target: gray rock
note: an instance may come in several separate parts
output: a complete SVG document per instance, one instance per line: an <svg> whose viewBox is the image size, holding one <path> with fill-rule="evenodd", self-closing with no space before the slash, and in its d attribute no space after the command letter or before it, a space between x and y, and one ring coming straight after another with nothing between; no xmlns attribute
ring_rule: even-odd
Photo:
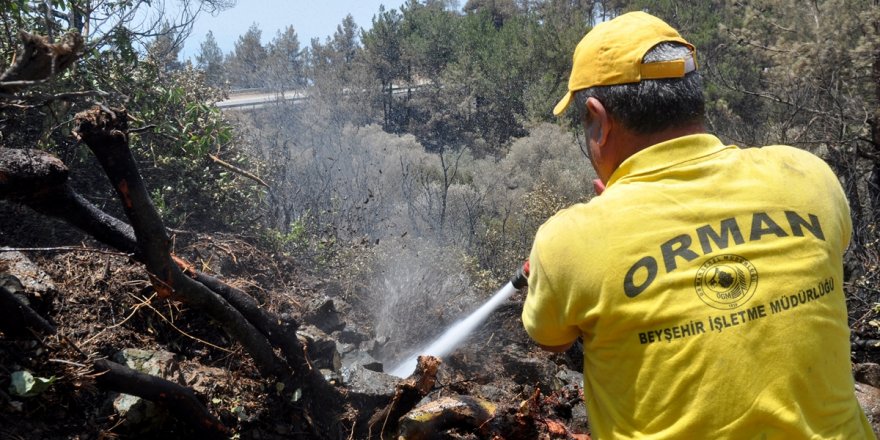
<svg viewBox="0 0 880 440"><path fill-rule="evenodd" d="M861 363L853 366L853 372L855 381L870 385L875 388L880 387L880 364L872 363Z"/></svg>
<svg viewBox="0 0 880 440"><path fill-rule="evenodd" d="M157 406L151 402L132 395L124 394L117 394L112 403L113 407L120 416L124 417L126 425L131 426L140 425L144 425L155 422L159 419L164 419L167 415L157 408Z"/></svg>
<svg viewBox="0 0 880 440"><path fill-rule="evenodd" d="M487 384L479 387L476 394L481 397L489 401L497 402L501 402L508 398L508 394L501 389L493 385Z"/></svg>
<svg viewBox="0 0 880 440"><path fill-rule="evenodd" d="M361 350L372 354L372 353L376 348L376 341L371 339L370 340L366 340L360 343L359 346L359 350Z"/></svg>
<svg viewBox="0 0 880 440"><path fill-rule="evenodd" d="M546 360L534 358L523 357L513 352L505 352L504 359L505 370L512 380L519 383L539 385L542 390L554 389L554 382L556 382L556 377L557 367L553 362Z"/></svg>
<svg viewBox="0 0 880 440"><path fill-rule="evenodd" d="M156 351L128 348L116 353L113 357L114 361L145 374L156 376L186 386L186 381L176 360L173 353L162 351ZM123 417L127 426L144 428L161 423L167 418L167 413L151 402L138 397L125 394L114 394L112 398L112 405L119 415Z"/></svg>
<svg viewBox="0 0 880 440"><path fill-rule="evenodd" d="M342 361L342 369L350 369L356 366L359 366L371 371L380 372L384 372L384 368L382 363L374 358L368 353L363 351L352 351L343 356Z"/></svg>
<svg viewBox="0 0 880 440"><path fill-rule="evenodd" d="M342 381L341 375L336 371L329 369L323 368L319 370L326 381L332 385L339 385Z"/></svg>
<svg viewBox="0 0 880 440"><path fill-rule="evenodd" d="M369 370L358 365L348 368L342 368L341 373L342 379L348 390L348 395L352 402L354 407L367 408L377 408L386 405L394 395L396 387L399 379L395 377L382 373Z"/></svg>
<svg viewBox="0 0 880 440"><path fill-rule="evenodd" d="M583 374L576 371L563 368L555 375L554 389L557 390L567 386L575 386L579 388L583 388Z"/></svg>
<svg viewBox="0 0 880 440"><path fill-rule="evenodd" d="M307 323L315 326L327 333L331 333L338 330L342 330L345 326L345 322L343 322L337 309L334 299L324 298L312 307L307 308L310 311L303 316L303 321Z"/></svg>
<svg viewBox="0 0 880 440"><path fill-rule="evenodd" d="M7 251L5 252L0 252L0 261L5 264L0 264L0 273L9 274L17 278L17 280L24 289L37 297L46 297L56 291L56 286L49 276L23 254L16 251Z"/></svg>
<svg viewBox="0 0 880 440"><path fill-rule="evenodd" d="M300 327L297 331L297 336L301 343L305 345L310 360L314 368L322 368L338 370L342 367L340 353L337 347L337 342L319 328L312 325L306 325Z"/></svg>
<svg viewBox="0 0 880 440"><path fill-rule="evenodd" d="M0 287L4 288L13 294L25 294L25 289L22 283L16 276L9 273L2 273L0 276Z"/></svg>
<svg viewBox="0 0 880 440"><path fill-rule="evenodd" d="M174 354L166 351L155 351L132 348L126 348L116 353L113 357L114 361L140 372L162 378L182 385L186 385L186 381L176 360Z"/></svg>
<svg viewBox="0 0 880 440"><path fill-rule="evenodd" d="M572 431L576 433L585 433L589 432L589 419L585 404L582 402L573 406L571 420L569 424Z"/></svg>
<svg viewBox="0 0 880 440"><path fill-rule="evenodd" d="M344 343L337 341L336 344L336 348L339 353L344 356L344 355L353 351L357 349L357 348L354 344L348 343Z"/></svg>
<svg viewBox="0 0 880 440"><path fill-rule="evenodd" d="M339 337L339 339L341 342L357 344L364 341L369 340L369 337L354 330L347 328L341 330Z"/></svg>

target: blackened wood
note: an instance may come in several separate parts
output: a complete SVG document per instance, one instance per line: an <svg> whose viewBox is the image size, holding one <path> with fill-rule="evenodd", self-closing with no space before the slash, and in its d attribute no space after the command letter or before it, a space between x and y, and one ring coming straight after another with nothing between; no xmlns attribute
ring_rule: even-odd
<svg viewBox="0 0 880 440"><path fill-rule="evenodd" d="M32 336L26 329L31 329L45 335L50 335L56 332L56 328L15 295L4 287L0 286L0 328L5 334L13 336Z"/></svg>
<svg viewBox="0 0 880 440"><path fill-rule="evenodd" d="M76 115L74 132L92 151L104 170L121 201L135 234L140 255L149 273L153 286L161 296L169 297L173 295L205 311L231 335L241 343L254 360L257 367L264 376L287 376L287 371L282 362L276 357L268 340L235 309L210 289L186 276L173 260L170 251L170 239L140 175L128 145L127 124L127 113L121 109L112 110L96 106L92 109Z"/></svg>

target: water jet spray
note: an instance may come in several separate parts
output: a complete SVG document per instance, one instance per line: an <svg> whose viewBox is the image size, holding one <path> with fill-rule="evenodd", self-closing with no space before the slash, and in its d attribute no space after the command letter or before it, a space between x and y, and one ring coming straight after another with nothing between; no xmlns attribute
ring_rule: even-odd
<svg viewBox="0 0 880 440"><path fill-rule="evenodd" d="M464 319L455 323L439 337L393 368L389 374L402 378L407 377L413 373L416 367L418 356L423 355L428 355L441 358L449 354L461 344L473 330L474 330L500 305L519 289L527 286L529 269L529 263L527 260L516 272L512 279L498 291L485 303Z"/></svg>

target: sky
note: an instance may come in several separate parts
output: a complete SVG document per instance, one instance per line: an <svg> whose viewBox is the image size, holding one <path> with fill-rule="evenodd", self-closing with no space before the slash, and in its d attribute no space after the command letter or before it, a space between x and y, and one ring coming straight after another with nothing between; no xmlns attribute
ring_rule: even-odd
<svg viewBox="0 0 880 440"><path fill-rule="evenodd" d="M197 19L181 53L181 59L195 58L208 31L212 31L218 44L225 54L231 52L237 39L255 22L262 31L262 44L266 44L274 38L277 32L291 24L297 33L302 47L308 47L312 38L318 38L323 42L327 37L332 35L347 14L351 14L358 27L367 29L371 28L373 16L377 14L381 5L385 5L386 10L395 9L399 10L406 0L237 0L235 8L221 12L215 16L203 14Z"/></svg>

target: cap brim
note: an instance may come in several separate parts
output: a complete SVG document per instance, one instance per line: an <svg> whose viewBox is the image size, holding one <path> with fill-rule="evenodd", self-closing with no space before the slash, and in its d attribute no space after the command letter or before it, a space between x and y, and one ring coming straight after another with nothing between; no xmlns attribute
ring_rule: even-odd
<svg viewBox="0 0 880 440"><path fill-rule="evenodd" d="M573 97L573 93L569 91L556 105L553 110L553 114L556 116L559 116L563 114L570 104Z"/></svg>

